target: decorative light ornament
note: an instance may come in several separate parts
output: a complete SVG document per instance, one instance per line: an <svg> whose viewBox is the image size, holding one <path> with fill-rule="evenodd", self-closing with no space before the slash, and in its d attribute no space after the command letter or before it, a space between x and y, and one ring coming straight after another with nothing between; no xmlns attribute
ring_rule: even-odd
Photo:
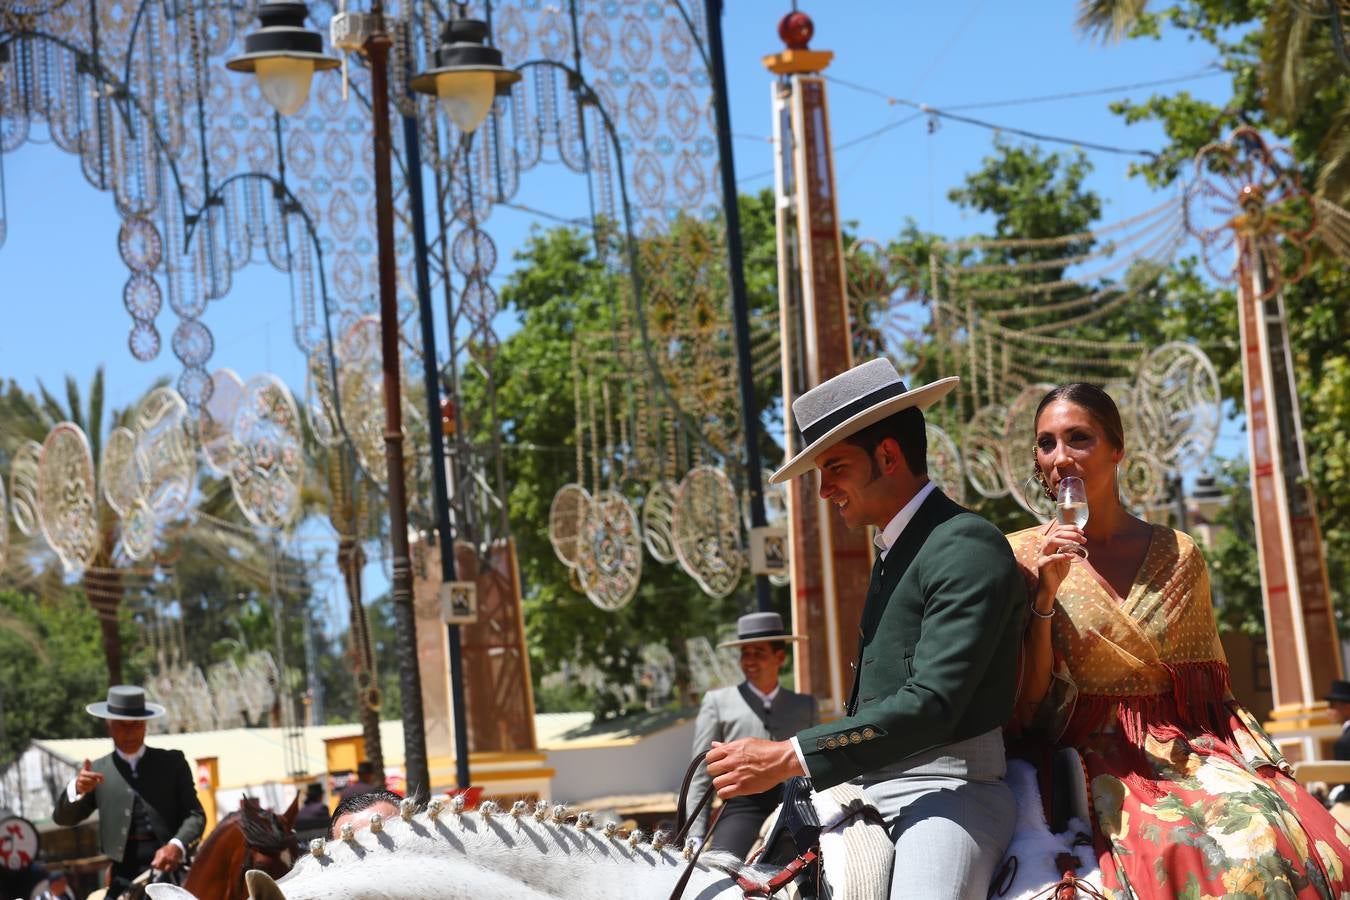
<svg viewBox="0 0 1350 900"><path fill-rule="evenodd" d="M521 74L504 66L501 51L486 44L488 32L486 23L478 19L461 18L448 21L442 31L441 44L434 53L435 67L411 79L411 88L416 91L436 96L448 117L461 132L472 133L485 121L495 96L509 90L510 86L521 79Z"/></svg>
<svg viewBox="0 0 1350 900"><path fill-rule="evenodd" d="M1254 299L1260 302L1274 297L1284 286L1301 280L1311 265L1312 255L1308 240L1317 228L1317 210L1308 191L1302 186L1292 154L1286 147L1269 148L1259 133L1251 127L1237 128L1227 142L1215 142L1201 148L1196 154L1193 186L1187 191L1186 228L1201 242L1203 262L1217 280L1232 283L1242 271L1262 271L1265 290Z"/></svg>
<svg viewBox="0 0 1350 900"><path fill-rule="evenodd" d="M338 68L340 61L323 53L321 34L303 27L308 11L304 2L264 3L259 9L260 29L244 38L245 53L226 62L226 67L232 71L251 72L256 75L260 91L269 104L281 115L290 116L299 110L307 99L314 71Z"/></svg>

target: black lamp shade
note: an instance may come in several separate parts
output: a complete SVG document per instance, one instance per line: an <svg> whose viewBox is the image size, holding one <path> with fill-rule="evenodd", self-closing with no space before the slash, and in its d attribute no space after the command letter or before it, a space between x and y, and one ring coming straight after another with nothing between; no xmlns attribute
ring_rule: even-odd
<svg viewBox="0 0 1350 900"><path fill-rule="evenodd" d="M306 29L304 23L307 13L307 5L298 2L264 3L259 9L259 16L262 26L259 30L245 36L243 54L226 61L226 67L232 71L254 72L257 60L280 57L310 60L317 71L339 67L339 60L324 53L321 35L316 31Z"/></svg>
<svg viewBox="0 0 1350 900"><path fill-rule="evenodd" d="M414 77L411 82L412 89L433 96L437 94L436 77L442 74L456 72L483 71L493 73L498 95L509 90L510 86L521 79L521 74L504 66L501 51L486 44L488 30L485 21L463 18L447 22L442 32L440 45L434 53L434 67Z"/></svg>

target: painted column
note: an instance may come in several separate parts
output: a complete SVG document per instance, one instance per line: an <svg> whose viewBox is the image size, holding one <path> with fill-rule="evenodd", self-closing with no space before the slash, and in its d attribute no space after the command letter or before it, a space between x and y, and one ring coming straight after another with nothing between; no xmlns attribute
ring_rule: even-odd
<svg viewBox="0 0 1350 900"><path fill-rule="evenodd" d="M1306 478L1307 466L1282 293L1269 291L1262 251L1249 236L1238 235L1239 322L1250 460L1250 477L1275 709L1267 728L1291 761L1320 758L1317 741L1308 730L1327 723L1325 702L1320 700L1333 679L1342 678L1342 664L1315 502Z"/></svg>
<svg viewBox="0 0 1350 900"><path fill-rule="evenodd" d="M825 80L819 75L833 58L829 51L813 51L805 47L813 27L803 13L786 16L778 29L789 48L764 59L766 67L781 78L773 84L780 309L787 455L795 453L801 442L790 414L792 400L853 365L842 241L835 189ZM866 530L849 531L829 505L818 497L818 480L814 474L792 480L789 489L789 536L792 548L791 591L795 632L811 636L796 652L796 688L819 697L823 715L842 712L852 681L851 664L856 654L859 622L870 575L872 551Z"/></svg>

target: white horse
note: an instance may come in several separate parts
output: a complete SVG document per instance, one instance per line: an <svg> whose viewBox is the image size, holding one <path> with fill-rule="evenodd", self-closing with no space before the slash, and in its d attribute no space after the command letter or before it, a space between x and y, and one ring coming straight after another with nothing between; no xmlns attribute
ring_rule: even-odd
<svg viewBox="0 0 1350 900"><path fill-rule="evenodd" d="M597 824L588 812L570 815L565 807L517 802L508 812L486 802L475 813L435 799L425 812L416 814L407 802L400 816L381 821L373 816L371 828L328 841L318 840L291 872L277 882L258 870L247 873L251 900L457 900L571 898L597 900L668 897L688 866L688 851L668 844L661 833L649 840L640 832L625 835L615 823ZM812 796L822 827L820 846L823 873L835 900L875 900L888 892L894 846L884 828L861 814L867 805L856 786L844 785ZM1003 895L1011 900L1043 893L1061 878L1054 865L1055 853L1072 850L1073 835L1053 836L1045 825L1031 767L1013 762L1008 777L1021 802L1022 816L1010 853L1019 855L1017 874ZM702 900L740 900L746 893L737 876L762 884L775 872L714 853L699 857L682 896ZM194 900L191 894L176 886L149 886L151 900Z"/></svg>

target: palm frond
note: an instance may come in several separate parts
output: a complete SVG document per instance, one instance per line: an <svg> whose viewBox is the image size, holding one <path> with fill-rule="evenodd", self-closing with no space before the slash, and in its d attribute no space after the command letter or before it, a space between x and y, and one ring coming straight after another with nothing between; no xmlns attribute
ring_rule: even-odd
<svg viewBox="0 0 1350 900"><path fill-rule="evenodd" d="M42 405L34 398L11 381L6 392L0 395L0 456L9 459L21 444L29 440L42 441L54 423Z"/></svg>
<svg viewBox="0 0 1350 900"><path fill-rule="evenodd" d="M1342 109L1336 117L1318 153L1322 163L1317 176L1316 191L1319 196L1344 208L1350 208L1350 109Z"/></svg>
<svg viewBox="0 0 1350 900"><path fill-rule="evenodd" d="M29 646L37 657L39 662L45 665L49 660L46 644L38 629L14 612L4 607L0 607L0 629L16 637Z"/></svg>
<svg viewBox="0 0 1350 900"><path fill-rule="evenodd" d="M90 389L87 433L90 440L93 460L96 467L101 460L101 439L103 432L103 415L105 396L104 368L101 364L96 370Z"/></svg>
<svg viewBox="0 0 1350 900"><path fill-rule="evenodd" d="M39 391L42 401L42 408L53 424L65 421L68 417L68 413L48 390L40 379L38 383Z"/></svg>
<svg viewBox="0 0 1350 900"><path fill-rule="evenodd" d="M1147 5L1147 0L1079 0L1075 26L1080 33L1107 43L1118 41L1125 36L1129 29L1142 15Z"/></svg>
<svg viewBox="0 0 1350 900"><path fill-rule="evenodd" d="M85 425L84 416L78 383L73 376L67 374L65 378L66 391L69 410L68 414L71 421L87 434L89 430Z"/></svg>
<svg viewBox="0 0 1350 900"><path fill-rule="evenodd" d="M1274 118L1282 118L1291 122L1297 119L1313 88L1317 73L1310 69L1306 52L1315 22L1312 16L1291 4L1276 4L1266 18L1260 54L1262 63L1262 82L1265 88L1265 103L1268 113Z"/></svg>

